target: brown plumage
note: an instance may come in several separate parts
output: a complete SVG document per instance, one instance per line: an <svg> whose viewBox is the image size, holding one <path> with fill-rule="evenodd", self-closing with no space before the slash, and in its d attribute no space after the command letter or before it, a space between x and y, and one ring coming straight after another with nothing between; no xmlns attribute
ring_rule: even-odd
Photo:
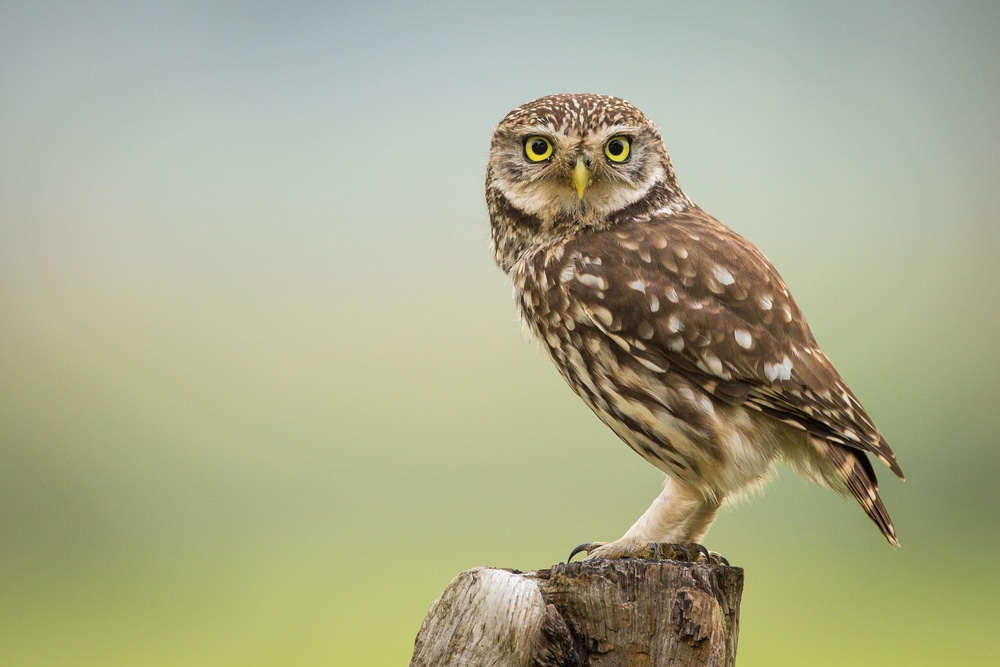
<svg viewBox="0 0 1000 667"><path fill-rule="evenodd" d="M693 204L680 189L658 130L638 109L621 99L596 95L552 95L510 111L493 133L486 184L495 259L512 280L520 315L574 391L630 447L669 476L662 494L619 541L590 549L590 557L625 556L649 542L700 542L723 500L762 484L780 459L807 477L856 498L891 544L898 544L891 520L877 493L877 480L866 454L874 454L902 479L902 473L887 442L817 344L803 316L776 270L758 249Z"/></svg>

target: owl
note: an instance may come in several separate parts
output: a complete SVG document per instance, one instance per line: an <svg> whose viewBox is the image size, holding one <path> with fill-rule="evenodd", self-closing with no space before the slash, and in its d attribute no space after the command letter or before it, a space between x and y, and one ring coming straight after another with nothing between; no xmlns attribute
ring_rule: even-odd
<svg viewBox="0 0 1000 667"><path fill-rule="evenodd" d="M892 545L898 545L895 529L880 496L869 453L904 478L890 446L817 343L803 315L775 268L756 247L695 205L680 188L658 129L640 110L622 99L590 93L545 96L512 110L494 129L488 161L486 191L495 261L512 282L516 304L525 328L538 340L570 387L613 432L638 454L666 474L664 489L624 536L613 542L580 545L589 558L618 558L647 553L651 543L701 543L723 502L763 485L779 461L811 480L855 499Z"/></svg>

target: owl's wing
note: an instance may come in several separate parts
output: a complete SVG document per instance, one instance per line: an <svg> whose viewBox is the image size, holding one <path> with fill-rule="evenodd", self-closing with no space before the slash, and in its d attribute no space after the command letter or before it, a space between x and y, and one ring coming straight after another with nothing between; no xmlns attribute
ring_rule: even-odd
<svg viewBox="0 0 1000 667"><path fill-rule="evenodd" d="M887 442L815 341L804 318L774 267L753 245L698 209L683 213L617 226L603 233L587 235L564 245L559 280L568 300L582 307L595 327L651 371L680 373L722 402L745 405L803 429L827 441L874 454L902 478L902 472Z"/></svg>

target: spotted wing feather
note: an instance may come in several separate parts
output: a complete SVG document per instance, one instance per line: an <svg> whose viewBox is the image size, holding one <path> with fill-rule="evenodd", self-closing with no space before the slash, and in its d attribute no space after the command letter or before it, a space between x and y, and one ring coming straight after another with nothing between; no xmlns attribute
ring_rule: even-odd
<svg viewBox="0 0 1000 667"><path fill-rule="evenodd" d="M770 262L751 244L698 209L640 220L568 242L562 252L561 283L569 299L581 304L598 327L647 366L680 373L722 402L745 405L806 430L820 440L877 456L902 478L902 473L888 444L817 344L794 300Z"/></svg>

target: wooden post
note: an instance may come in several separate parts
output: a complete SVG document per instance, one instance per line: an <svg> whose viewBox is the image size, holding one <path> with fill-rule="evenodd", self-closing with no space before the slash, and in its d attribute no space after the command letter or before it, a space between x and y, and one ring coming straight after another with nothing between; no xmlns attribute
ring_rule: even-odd
<svg viewBox="0 0 1000 667"><path fill-rule="evenodd" d="M550 569L524 573L511 570L480 567L459 574L432 605L416 637L411 667L451 666L544 667L625 667L696 666L732 667L735 663L743 569L702 562L633 559L597 560L555 565Z"/></svg>

